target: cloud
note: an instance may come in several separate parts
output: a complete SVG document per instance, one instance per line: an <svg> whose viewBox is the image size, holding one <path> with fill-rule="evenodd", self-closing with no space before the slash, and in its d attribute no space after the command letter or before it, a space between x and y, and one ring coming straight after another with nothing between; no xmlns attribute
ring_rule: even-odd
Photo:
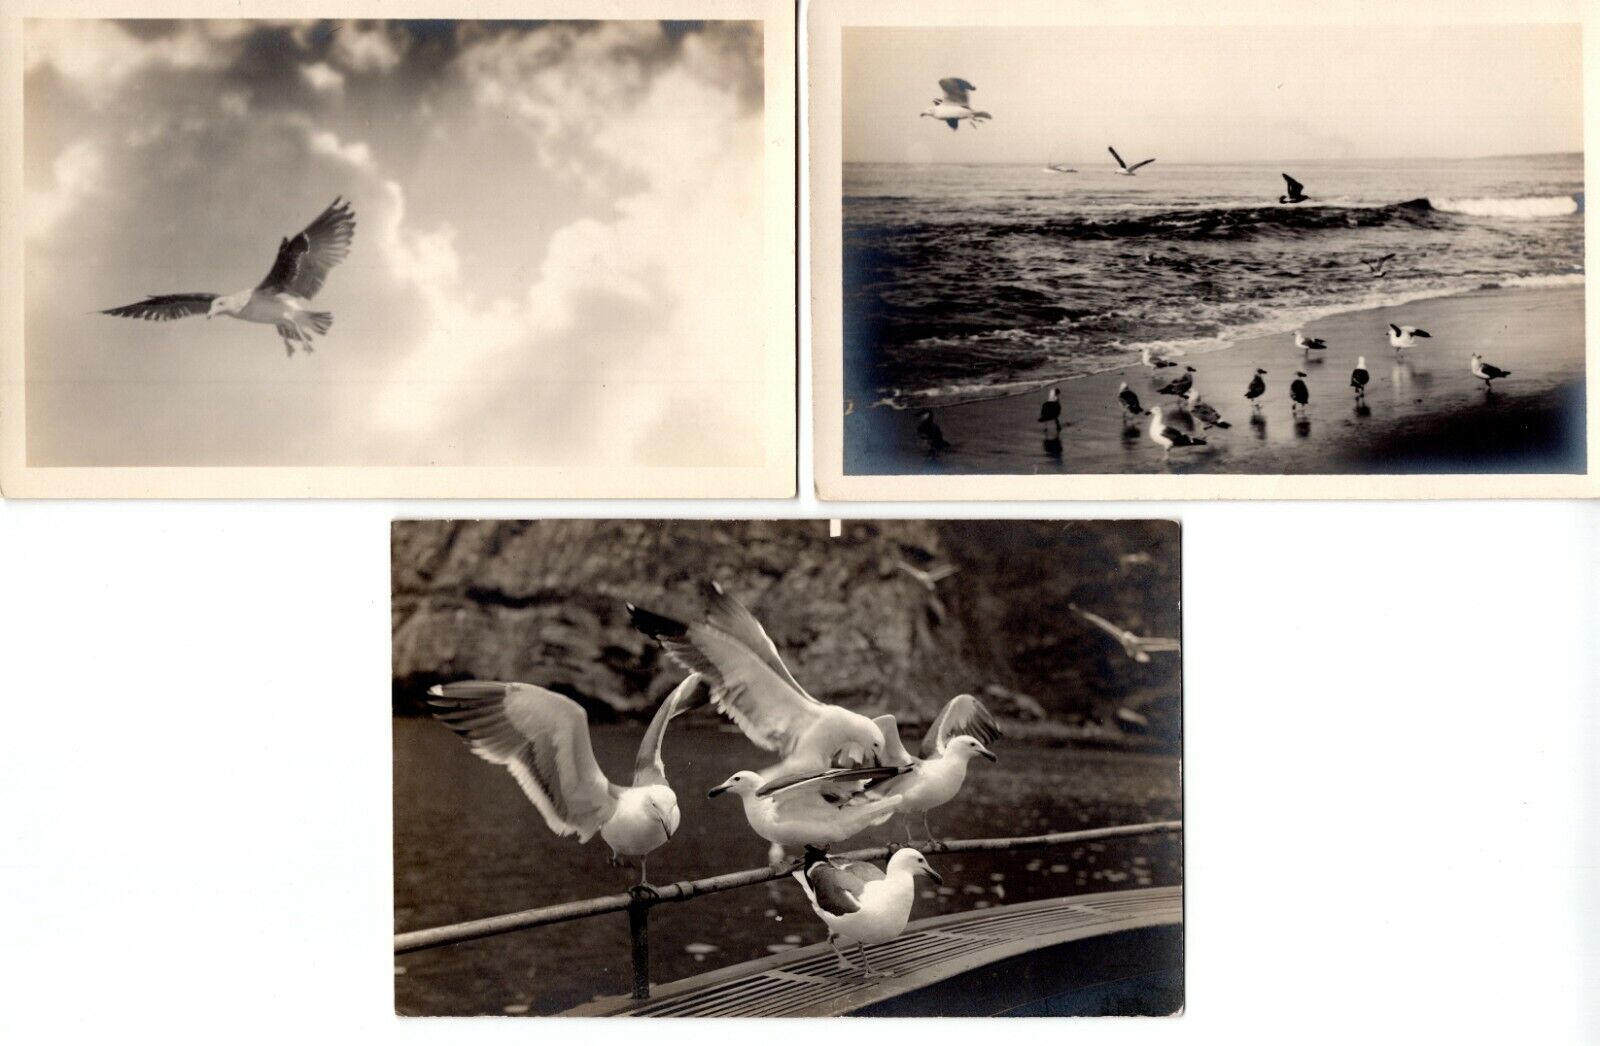
<svg viewBox="0 0 1600 1046"><path fill-rule="evenodd" d="M301 74L307 83L316 91L327 94L337 94L342 92L345 84L345 76L325 62L319 62L302 67Z"/></svg>
<svg viewBox="0 0 1600 1046"><path fill-rule="evenodd" d="M216 21L182 22L176 31L160 36L141 38L124 31L117 23L107 21L29 19L24 32L24 67L29 74L47 65L86 94L95 104L105 104L124 81L153 66L181 70L217 69L226 65L233 54L231 44L241 36L248 23Z"/></svg>
<svg viewBox="0 0 1600 1046"><path fill-rule="evenodd" d="M400 62L405 47L404 38L391 34L384 26L367 23L351 22L341 24L333 37L329 55L348 70L360 73L389 72Z"/></svg>
<svg viewBox="0 0 1600 1046"><path fill-rule="evenodd" d="M88 198L101 189L105 181L105 156L100 146L89 140L79 140L66 149L52 163L53 185L46 191L27 191L27 218L26 235L31 238L41 238L51 232L59 221L84 203Z"/></svg>

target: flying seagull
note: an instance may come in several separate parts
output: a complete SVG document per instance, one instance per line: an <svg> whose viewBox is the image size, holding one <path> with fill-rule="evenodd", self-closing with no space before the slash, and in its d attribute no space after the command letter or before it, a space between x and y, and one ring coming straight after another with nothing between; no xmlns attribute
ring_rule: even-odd
<svg viewBox="0 0 1600 1046"><path fill-rule="evenodd" d="M1389 253L1378 258L1366 259L1362 260L1368 267L1371 275L1375 277L1383 277L1386 273L1385 264L1396 257L1396 253Z"/></svg>
<svg viewBox="0 0 1600 1046"><path fill-rule="evenodd" d="M1198 389L1191 388L1186 396L1189 405L1188 409L1195 419L1201 421L1205 428L1230 428L1231 424L1223 419L1214 407L1201 401Z"/></svg>
<svg viewBox="0 0 1600 1046"><path fill-rule="evenodd" d="M1287 193L1278 198L1279 204L1291 204L1303 202L1310 198L1303 194L1304 185L1289 175L1283 172L1282 176L1286 184Z"/></svg>
<svg viewBox="0 0 1600 1046"><path fill-rule="evenodd" d="M1304 380L1308 376L1302 371L1297 371L1295 380L1291 382L1290 389L1291 403L1291 412L1296 413L1309 404L1309 390Z"/></svg>
<svg viewBox="0 0 1600 1046"><path fill-rule="evenodd" d="M1144 160L1130 166L1123 160L1114 147L1108 146L1108 150L1118 164L1118 169L1114 173L1119 175L1132 176L1142 167L1154 162L1154 158Z"/></svg>
<svg viewBox="0 0 1600 1046"><path fill-rule="evenodd" d="M1067 173L1077 173L1076 169L1059 164L1048 164L1046 170L1056 173L1066 174Z"/></svg>
<svg viewBox="0 0 1600 1046"><path fill-rule="evenodd" d="M1357 366L1351 373L1350 385L1355 391L1355 396L1358 402L1364 400L1366 387L1370 379L1370 375L1367 369L1364 356L1359 356Z"/></svg>
<svg viewBox="0 0 1600 1046"><path fill-rule="evenodd" d="M1192 436L1173 426L1167 424L1159 407L1145 411L1153 417L1148 433L1151 440L1161 446L1168 455L1174 447L1199 446L1207 445L1207 439Z"/></svg>
<svg viewBox="0 0 1600 1046"><path fill-rule="evenodd" d="M807 849L802 866L791 873L801 887L816 914L828 928L828 942L845 968L852 965L838 946L840 942L857 945L863 978L879 975L868 962L866 946L885 943L898 937L907 925L915 897L914 876L925 875L938 885L944 882L918 850L906 848L894 851L884 871L869 863L834 860L821 850Z"/></svg>
<svg viewBox="0 0 1600 1046"><path fill-rule="evenodd" d="M975 86L957 76L939 80L939 85L943 93L943 97L934 99L931 106L919 115L945 121L953 131L958 129L960 121L968 119L974 127L993 117L989 112L973 110L969 103L969 93L976 90Z"/></svg>
<svg viewBox="0 0 1600 1046"><path fill-rule="evenodd" d="M660 752L668 721L704 702L694 700L701 678L691 674L662 702L640 742L631 785L622 788L605 777L594 756L586 714L575 701L544 688L517 682L459 682L430 687L428 703L434 716L458 734L481 759L506 767L554 833L575 836L584 844L598 831L612 850L611 862L618 865L620 856L640 857L640 887L646 887L645 865L648 854L666 843L679 828L680 816L676 795L667 782Z"/></svg>
<svg viewBox="0 0 1600 1046"><path fill-rule="evenodd" d="M1081 609L1074 603L1069 603L1069 609L1088 622L1100 628L1119 642L1129 658L1139 663L1150 663L1150 653L1181 652L1180 640L1160 637L1142 637L1113 623L1100 615Z"/></svg>
<svg viewBox="0 0 1600 1046"><path fill-rule="evenodd" d="M1260 410L1259 398L1266 392L1266 384L1263 377L1269 372L1263 369L1257 368L1246 390L1245 397L1251 401L1254 410Z"/></svg>
<svg viewBox="0 0 1600 1046"><path fill-rule="evenodd" d="M942 564L925 571L919 569L908 564L902 560L896 559L895 566L925 588L930 594L934 594L938 583L960 572L961 567L951 564Z"/></svg>
<svg viewBox="0 0 1600 1046"><path fill-rule="evenodd" d="M1486 362L1481 354L1473 353L1471 357L1470 370L1474 376L1485 382L1486 391L1492 391L1492 381L1510 376L1511 372L1502 369Z"/></svg>
<svg viewBox="0 0 1600 1046"><path fill-rule="evenodd" d="M1037 423L1044 424L1054 423L1056 431L1059 433L1062 427L1060 419L1061 413L1060 392L1058 387L1052 389L1046 401L1041 404Z"/></svg>
<svg viewBox="0 0 1600 1046"><path fill-rule="evenodd" d="M1388 327L1389 344L1396 350L1402 350L1411 348L1415 346L1417 338L1431 338L1431 334L1425 330L1412 326L1404 327L1390 323Z"/></svg>
<svg viewBox="0 0 1600 1046"><path fill-rule="evenodd" d="M1296 346L1300 348L1309 356L1311 350L1318 350L1327 349L1326 340L1319 338L1308 338L1301 330L1295 330L1294 335Z"/></svg>
<svg viewBox="0 0 1600 1046"><path fill-rule="evenodd" d="M970 760L976 756L995 762L998 758L985 746L1000 736L999 725L984 705L974 695L962 694L949 701L928 729L922 744L920 757L912 757L901 742L895 717L889 713L875 718L886 739L886 764L909 767L907 774L873 784L869 790L876 794L902 797L900 812L907 815L906 826L907 842L911 841L910 812L921 813L926 839L933 840L927 812L950 801L962 787Z"/></svg>
<svg viewBox="0 0 1600 1046"><path fill-rule="evenodd" d="M734 722L753 744L778 754L781 762L760 775L768 780L838 768L880 764L885 739L871 719L843 707L820 702L800 687L783 663L774 644L752 613L714 582L709 587L707 615L691 625L629 604L627 608L636 629L660 643L670 659L686 670L703 675L711 689L711 705Z"/></svg>
<svg viewBox="0 0 1600 1046"><path fill-rule="evenodd" d="M769 776L746 770L739 771L707 792L710 799L729 792L740 797L748 823L756 834L778 847L827 847L848 839L869 828L887 821L901 804L901 798L859 793L860 782L891 778L907 772L907 767L866 767L787 776Z"/></svg>
<svg viewBox="0 0 1600 1046"><path fill-rule="evenodd" d="M318 293L333 267L348 256L356 223L350 204L338 198L297 235L282 240L271 270L257 287L225 295L203 292L156 295L136 303L101 311L107 315L164 322L192 315L205 315L207 319L222 315L246 321L274 325L290 357L294 355L296 342L307 352L313 351L312 336L326 334L334 320L331 312L309 310L310 299Z"/></svg>
<svg viewBox="0 0 1600 1046"><path fill-rule="evenodd" d="M1118 398L1130 417L1142 415L1144 410L1136 394L1129 387L1125 381L1119 385Z"/></svg>

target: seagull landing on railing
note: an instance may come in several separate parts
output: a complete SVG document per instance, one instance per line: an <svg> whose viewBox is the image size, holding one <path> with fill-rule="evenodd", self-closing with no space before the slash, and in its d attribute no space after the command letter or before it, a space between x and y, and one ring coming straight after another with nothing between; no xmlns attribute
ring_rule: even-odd
<svg viewBox="0 0 1600 1046"><path fill-rule="evenodd" d="M886 798L859 791L861 785L905 774L907 767L865 767L770 779L752 771L739 771L708 792L709 799L729 792L740 797L748 823L759 836L780 847L827 849L889 819L902 802L898 797Z"/></svg>
<svg viewBox="0 0 1600 1046"><path fill-rule="evenodd" d="M129 305L103 310L103 314L162 322L193 315L228 316L244 321L274 325L290 357L294 355L296 343L307 352L312 352L312 335L326 334L334 320L331 312L310 310L310 299L318 293L333 267L348 256L356 223L350 204L338 198L300 233L282 240L271 270L257 287L225 295L203 292L157 295Z"/></svg>
<svg viewBox="0 0 1600 1046"><path fill-rule="evenodd" d="M807 849L801 867L792 873L817 915L829 929L828 942L839 957L842 969L854 968L838 944L857 945L863 977L892 976L894 971L876 971L868 960L866 946L894 941L906 928L915 898L915 875L925 875L938 885L944 882L918 850L908 848L895 851L884 870L865 862L839 861L816 849Z"/></svg>
<svg viewBox="0 0 1600 1046"><path fill-rule="evenodd" d="M553 832L586 842L598 831L612 850L611 863L620 864L619 857L639 857L640 880L637 889L649 891L645 866L648 854L666 843L680 826L678 801L666 778L660 752L667 722L703 702L694 700L701 678L691 674L661 703L640 743L631 786L618 787L601 771L593 751L585 712L575 701L543 688L523 683L461 682L432 687L428 692L433 715L458 734L480 758L506 767Z"/></svg>
<svg viewBox="0 0 1600 1046"><path fill-rule="evenodd" d="M1142 637L1113 623L1100 615L1081 609L1074 603L1069 603L1069 609L1086 621L1100 628L1119 642L1128 656L1137 663L1148 663L1151 659L1149 654L1159 652L1180 652L1181 646L1178 639L1155 637Z"/></svg>
<svg viewBox="0 0 1600 1046"><path fill-rule="evenodd" d="M921 815L926 841L935 842L928 815L930 811L952 800L963 786L970 760L978 756L995 763L998 757L985 745L1001 737L999 725L981 701L969 694L961 694L947 703L929 728L922 743L920 757L912 757L901 742L895 716L887 714L875 718L886 739L885 761L891 765L909 767L908 773L869 787L872 793L901 797L907 841L912 842L910 815L914 812Z"/></svg>

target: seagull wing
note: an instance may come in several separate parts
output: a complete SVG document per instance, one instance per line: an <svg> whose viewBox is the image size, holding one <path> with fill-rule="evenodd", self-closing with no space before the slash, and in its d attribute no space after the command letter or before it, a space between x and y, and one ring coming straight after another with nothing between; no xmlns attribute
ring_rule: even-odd
<svg viewBox="0 0 1600 1046"><path fill-rule="evenodd" d="M194 315L208 314L211 302L219 296L213 293L197 292L189 293L152 296L140 302L100 311L106 315L155 321L167 321Z"/></svg>
<svg viewBox="0 0 1600 1046"><path fill-rule="evenodd" d="M931 569L928 573L929 580L935 584L948 578L959 572L961 567L951 564L942 564Z"/></svg>
<svg viewBox="0 0 1600 1046"><path fill-rule="evenodd" d="M867 883L856 869L859 863L853 862L844 868L829 861L817 861L806 873L815 904L820 910L835 916L847 915L860 910L860 898Z"/></svg>
<svg viewBox="0 0 1600 1046"><path fill-rule="evenodd" d="M1069 609L1088 622L1097 626L1121 642L1130 637L1131 633L1097 614L1081 609L1075 604L1069 603ZM1163 430L1164 434L1170 437L1174 435L1183 435L1169 426Z"/></svg>
<svg viewBox="0 0 1600 1046"><path fill-rule="evenodd" d="M1179 640L1170 638L1158 637L1140 637L1137 642L1140 648L1147 652L1181 652L1181 645Z"/></svg>
<svg viewBox="0 0 1600 1046"><path fill-rule="evenodd" d="M895 716L891 714L885 714L873 718L873 722L880 728L885 740L883 760L887 765L898 766L911 764L913 759L901 741Z"/></svg>
<svg viewBox="0 0 1600 1046"><path fill-rule="evenodd" d="M1292 197L1301 195L1303 190L1303 185L1291 176L1286 173L1281 173L1287 185L1287 195Z"/></svg>
<svg viewBox="0 0 1600 1046"><path fill-rule="evenodd" d="M835 782L875 782L895 777L905 772L907 767L884 766L851 768L790 775L763 784L756 794L760 797L787 797L791 799L814 796L826 785Z"/></svg>
<svg viewBox="0 0 1600 1046"><path fill-rule="evenodd" d="M1150 158L1135 164L1127 168L1131 172L1137 171L1138 169L1151 163L1155 162L1155 158Z"/></svg>
<svg viewBox="0 0 1600 1046"><path fill-rule="evenodd" d="M966 106L969 101L969 92L976 90L974 86L963 79L955 77L939 79L939 85L946 100L954 104Z"/></svg>
<svg viewBox="0 0 1600 1046"><path fill-rule="evenodd" d="M1120 156L1114 147L1108 146L1108 150L1122 169L1127 170L1127 165Z"/></svg>
<svg viewBox="0 0 1600 1046"><path fill-rule="evenodd" d="M662 702L653 717L641 741L636 760L632 783L634 787L667 783L661 752L665 729L669 721L704 703L706 699L695 700L696 695L705 693L700 689L701 677L692 673Z"/></svg>
<svg viewBox="0 0 1600 1046"><path fill-rule="evenodd" d="M1001 736L999 725L987 708L975 696L963 694L949 700L930 727L921 747L922 758L928 758L943 753L949 741L956 736L969 735L986 745Z"/></svg>
<svg viewBox="0 0 1600 1046"><path fill-rule="evenodd" d="M337 199L302 231L293 237L282 240L272 268L257 289L272 292L286 292L309 300L319 291L332 268L348 256L355 227L354 213L348 203Z"/></svg>
<svg viewBox="0 0 1600 1046"><path fill-rule="evenodd" d="M617 790L602 772L593 754L586 716L579 704L551 691L524 683L460 682L430 688L429 700L434 716L462 737L478 757L506 767L553 831L560 835L575 835L584 843L615 813Z"/></svg>

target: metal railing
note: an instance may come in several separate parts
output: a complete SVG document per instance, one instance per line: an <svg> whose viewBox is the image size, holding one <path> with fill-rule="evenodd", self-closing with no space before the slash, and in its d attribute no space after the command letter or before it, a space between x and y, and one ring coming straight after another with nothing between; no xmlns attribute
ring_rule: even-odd
<svg viewBox="0 0 1600 1046"><path fill-rule="evenodd" d="M633 999L649 999L648 913L657 904L682 902L704 896L788 877L797 865L793 862L778 867L768 866L640 890L499 915L397 934L393 937L395 955L482 939L513 932L617 912L627 912L632 944ZM976 839L926 843L917 848L927 855L954 853L1031 850L1131 836L1180 833L1182 821L1164 821L1019 837ZM892 844L833 855L841 860L882 861L904 845Z"/></svg>

